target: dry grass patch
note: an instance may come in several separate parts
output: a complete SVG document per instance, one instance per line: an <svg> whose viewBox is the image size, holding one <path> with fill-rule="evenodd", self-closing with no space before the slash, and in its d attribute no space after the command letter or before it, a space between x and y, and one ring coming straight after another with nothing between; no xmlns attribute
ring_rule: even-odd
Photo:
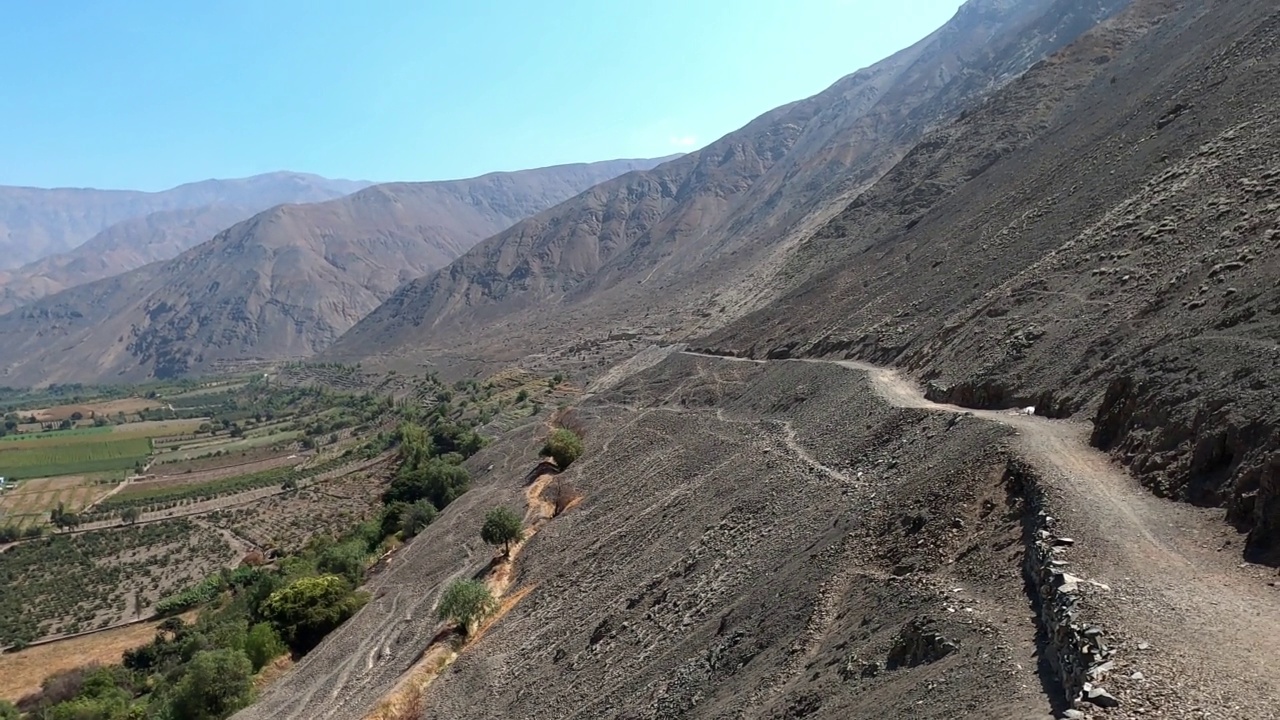
<svg viewBox="0 0 1280 720"><path fill-rule="evenodd" d="M29 648L16 652L0 654L0 697L14 702L39 690L43 681L52 675L94 663L106 665L121 663L124 651L147 645L154 637L161 621L150 621ZM189 621L194 619L194 612L183 617Z"/></svg>
<svg viewBox="0 0 1280 720"><path fill-rule="evenodd" d="M84 418L90 418L98 416L115 416L120 413L127 415L165 407L164 402L157 399L126 398L115 400L77 404L62 405L19 412L21 417L35 416L39 422L59 422L78 413Z"/></svg>

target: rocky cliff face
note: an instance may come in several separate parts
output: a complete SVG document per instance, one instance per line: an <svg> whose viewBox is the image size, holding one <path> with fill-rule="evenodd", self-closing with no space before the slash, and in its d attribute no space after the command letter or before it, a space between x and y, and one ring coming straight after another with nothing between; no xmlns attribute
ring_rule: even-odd
<svg viewBox="0 0 1280 720"><path fill-rule="evenodd" d="M1280 16L1270 2L1181 3L1139 0L1129 10L1000 91L956 123L924 139L898 166L806 242L789 265L797 286L772 306L710 337L707 345L761 355L784 345L794 354L846 354L910 368L932 385L934 398L990 407L1035 404L1041 413L1095 420L1094 438L1159 493L1229 509L1231 518L1250 530L1250 552L1276 562L1280 507L1276 486L1280 326L1277 194L1280 190L1274 107L1279 90L1275 46Z"/></svg>

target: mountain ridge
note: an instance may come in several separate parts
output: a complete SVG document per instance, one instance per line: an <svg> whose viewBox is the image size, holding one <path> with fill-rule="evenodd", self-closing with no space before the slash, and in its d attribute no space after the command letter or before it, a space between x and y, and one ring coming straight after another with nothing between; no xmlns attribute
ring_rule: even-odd
<svg viewBox="0 0 1280 720"><path fill-rule="evenodd" d="M17 268L48 256L70 251L116 223L164 211L186 210L211 205L257 206L263 197L276 198L275 202L294 200L307 202L334 199L368 186L363 181L333 180L310 174L279 171L266 174L227 180L203 180L156 192L83 188L40 188L21 186L0 186L0 270Z"/></svg>
<svg viewBox="0 0 1280 720"><path fill-rule="evenodd" d="M648 173L607 183L547 214L529 219L477 246L446 269L409 283L325 352L329 359L424 359L494 357L499 363L517 360L521 353L503 347L507 336L519 337L518 349L554 353L557 338L579 335L579 329L627 327L646 337L670 339L722 324L738 305L756 301L795 243L891 168L917 139L1046 53L1066 45L1072 33L1120 10L1126 0L1080 2L1037 0L1033 2L971 2L941 29L881 62L846 76L822 93L772 110L698 151ZM651 309L646 319L631 312L639 303ZM576 340L605 346L608 340Z"/></svg>
<svg viewBox="0 0 1280 720"><path fill-rule="evenodd" d="M314 204L276 206L239 223L170 260L54 294L1 316L0 373L11 383L32 384L78 380L111 380L174 376L223 360L306 356L323 347L407 279L445 264L486 235L616 175L660 160L621 160L488 175L463 181L377 184L340 199ZM94 347L90 355L76 349Z"/></svg>

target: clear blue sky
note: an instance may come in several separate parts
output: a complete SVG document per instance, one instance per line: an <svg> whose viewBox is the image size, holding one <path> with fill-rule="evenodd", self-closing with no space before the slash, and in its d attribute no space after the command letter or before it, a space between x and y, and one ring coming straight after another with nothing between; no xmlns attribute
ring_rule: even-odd
<svg viewBox="0 0 1280 720"><path fill-rule="evenodd" d="M665 155L702 146L771 108L816 93L840 78L920 39L953 16L961 0L549 0L446 1L442 0L120 0L15 0L0 4L0 59L5 71L0 96L0 184L155 189L212 177L238 177L282 169L377 181L442 179L569 162Z"/></svg>

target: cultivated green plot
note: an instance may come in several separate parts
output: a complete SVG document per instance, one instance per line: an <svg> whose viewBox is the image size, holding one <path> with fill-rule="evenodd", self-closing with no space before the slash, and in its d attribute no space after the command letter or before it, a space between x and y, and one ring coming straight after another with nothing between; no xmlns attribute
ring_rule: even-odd
<svg viewBox="0 0 1280 720"><path fill-rule="evenodd" d="M0 476L16 479L47 477L126 470L146 461L151 452L151 440L144 438L109 439L82 435L68 437L61 441L46 439L5 443L0 446Z"/></svg>

